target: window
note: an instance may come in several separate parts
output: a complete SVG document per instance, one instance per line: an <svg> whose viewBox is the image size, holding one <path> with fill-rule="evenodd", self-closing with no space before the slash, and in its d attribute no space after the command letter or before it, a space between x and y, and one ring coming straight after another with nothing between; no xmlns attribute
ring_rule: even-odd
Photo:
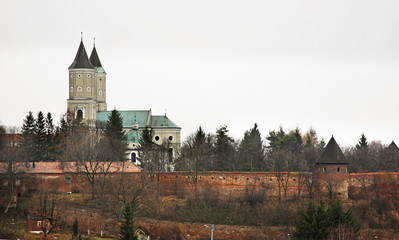
<svg viewBox="0 0 399 240"><path fill-rule="evenodd" d="M168 140L169 138L169 141L171 141L173 140L173 136L169 136Z"/></svg>
<svg viewBox="0 0 399 240"><path fill-rule="evenodd" d="M337 167L337 172L341 172L341 168L339 167Z"/></svg>
<svg viewBox="0 0 399 240"><path fill-rule="evenodd" d="M82 87L80 86L77 87L77 92L82 92Z"/></svg>
<svg viewBox="0 0 399 240"><path fill-rule="evenodd" d="M40 227L42 226L42 221L37 221L37 226Z"/></svg>
<svg viewBox="0 0 399 240"><path fill-rule="evenodd" d="M155 136L154 140L155 138L155 141L159 141L160 139L160 137L159 136Z"/></svg>
<svg viewBox="0 0 399 240"><path fill-rule="evenodd" d="M78 110L77 113L76 119L80 120L83 119L83 111L82 110Z"/></svg>
<svg viewBox="0 0 399 240"><path fill-rule="evenodd" d="M87 86L86 90L87 88L87 92L91 92L91 87L89 86Z"/></svg>
<svg viewBox="0 0 399 240"><path fill-rule="evenodd" d="M90 74L87 74L87 78L90 78Z"/></svg>
<svg viewBox="0 0 399 240"><path fill-rule="evenodd" d="M70 87L70 92L73 92L73 87Z"/></svg>
<svg viewBox="0 0 399 240"><path fill-rule="evenodd" d="M81 78L81 74L78 74L78 78Z"/></svg>
<svg viewBox="0 0 399 240"><path fill-rule="evenodd" d="M66 177L66 182L69 186L71 183L71 177Z"/></svg>
<svg viewBox="0 0 399 240"><path fill-rule="evenodd" d="M137 159L136 161L136 154L134 151L131 155L131 161L134 163L136 163Z"/></svg>
<svg viewBox="0 0 399 240"><path fill-rule="evenodd" d="M102 94L102 90L98 90L100 91L98 92L101 97Z"/></svg>
<svg viewBox="0 0 399 240"><path fill-rule="evenodd" d="M325 167L323 167L323 172L326 172L327 170L327 168Z"/></svg>
<svg viewBox="0 0 399 240"><path fill-rule="evenodd" d="M168 151L168 158L170 164L173 160L173 148L169 148Z"/></svg>

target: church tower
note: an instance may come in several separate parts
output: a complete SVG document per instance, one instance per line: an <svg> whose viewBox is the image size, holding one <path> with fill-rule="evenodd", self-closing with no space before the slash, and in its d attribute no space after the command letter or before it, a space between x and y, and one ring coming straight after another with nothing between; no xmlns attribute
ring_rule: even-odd
<svg viewBox="0 0 399 240"><path fill-rule="evenodd" d="M68 112L72 113L76 119L80 119L88 123L94 123L96 119L96 113L99 111L106 111L107 107L106 100L106 74L99 59L95 46L94 45L93 50L89 59L82 40L81 41L74 60L68 69L69 71L69 97L67 101L67 106Z"/></svg>

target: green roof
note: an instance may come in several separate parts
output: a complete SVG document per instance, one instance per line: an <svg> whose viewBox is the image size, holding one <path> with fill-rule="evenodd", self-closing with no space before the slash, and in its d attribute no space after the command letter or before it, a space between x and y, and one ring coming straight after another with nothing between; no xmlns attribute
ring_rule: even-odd
<svg viewBox="0 0 399 240"><path fill-rule="evenodd" d="M180 128L166 116L152 116L151 119L151 127L159 128L160 127L165 127Z"/></svg>
<svg viewBox="0 0 399 240"><path fill-rule="evenodd" d="M128 132L126 136L126 141L129 142L138 143L140 141L141 137L141 135L142 135L140 130L132 130Z"/></svg>
<svg viewBox="0 0 399 240"><path fill-rule="evenodd" d="M123 119L123 128L131 128L136 121L139 125L139 127L144 127L148 126L150 122L149 120L151 116L151 111L149 110L144 110L140 111L118 111ZM97 121L106 122L108 121L108 117L111 113L111 111L104 111L102 112L98 112L96 117Z"/></svg>

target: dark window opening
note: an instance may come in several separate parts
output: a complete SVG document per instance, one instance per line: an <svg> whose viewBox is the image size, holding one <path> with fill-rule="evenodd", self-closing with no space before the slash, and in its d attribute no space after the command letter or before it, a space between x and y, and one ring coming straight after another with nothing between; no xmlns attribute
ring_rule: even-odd
<svg viewBox="0 0 399 240"><path fill-rule="evenodd" d="M337 167L337 172L341 172L341 168L339 167Z"/></svg>
<svg viewBox="0 0 399 240"><path fill-rule="evenodd" d="M83 118L83 111L82 110L78 110L77 113L76 119L78 120L82 120Z"/></svg>
<svg viewBox="0 0 399 240"><path fill-rule="evenodd" d="M155 136L155 141L159 141L160 139L160 137L159 136Z"/></svg>
<svg viewBox="0 0 399 240"><path fill-rule="evenodd" d="M169 141L171 141L173 140L173 136L169 136L168 140L169 138Z"/></svg>
<svg viewBox="0 0 399 240"><path fill-rule="evenodd" d="M327 168L325 166L323 169L323 172L326 172L327 170Z"/></svg>
<svg viewBox="0 0 399 240"><path fill-rule="evenodd" d="M136 160L136 156L137 158L136 153L133 152L131 155L131 161L134 163L136 163L137 159Z"/></svg>

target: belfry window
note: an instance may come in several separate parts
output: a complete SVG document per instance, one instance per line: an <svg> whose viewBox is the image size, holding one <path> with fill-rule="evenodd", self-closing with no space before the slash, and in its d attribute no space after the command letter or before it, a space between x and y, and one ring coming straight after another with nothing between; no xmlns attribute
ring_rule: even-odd
<svg viewBox="0 0 399 240"><path fill-rule="evenodd" d="M77 92L82 92L82 87L80 86L77 87Z"/></svg>
<svg viewBox="0 0 399 240"><path fill-rule="evenodd" d="M78 110L77 113L76 119L81 120L83 119L83 111L82 110Z"/></svg>
<svg viewBox="0 0 399 240"><path fill-rule="evenodd" d="M134 151L131 155L131 161L134 163L136 163L137 159L136 158L136 154Z"/></svg>

